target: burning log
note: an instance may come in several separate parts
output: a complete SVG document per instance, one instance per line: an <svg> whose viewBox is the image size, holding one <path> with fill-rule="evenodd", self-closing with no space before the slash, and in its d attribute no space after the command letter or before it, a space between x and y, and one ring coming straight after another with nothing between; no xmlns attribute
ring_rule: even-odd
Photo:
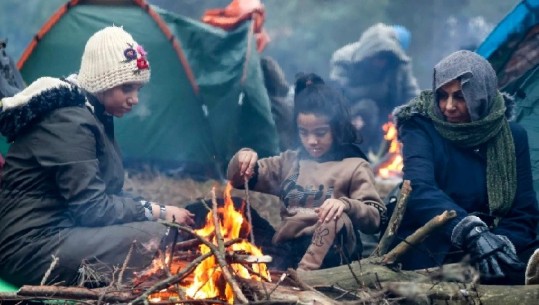
<svg viewBox="0 0 539 305"><path fill-rule="evenodd" d="M197 241L190 240L174 247L176 252L179 246L184 250L191 245L198 248L198 257L185 267L155 284L132 303L139 303L152 297L162 290L169 288L173 285L179 286L188 298L209 299L215 298L232 303L249 303L248 299L243 294L242 290L236 280L240 278L249 278L261 281L271 279L264 262L271 262L271 257L263 255L259 249L243 238L237 238L242 234L248 233L251 229L251 223L245 223L243 215L236 210L229 194L231 186L226 190L224 206L219 207L214 192L212 198L212 204L210 208L204 201L203 204L208 212L205 226L199 229L194 229L174 223L164 223L194 237ZM173 257L169 256L168 265L175 259L184 252L179 252ZM179 289L177 290L175 299L186 299L181 297Z"/></svg>

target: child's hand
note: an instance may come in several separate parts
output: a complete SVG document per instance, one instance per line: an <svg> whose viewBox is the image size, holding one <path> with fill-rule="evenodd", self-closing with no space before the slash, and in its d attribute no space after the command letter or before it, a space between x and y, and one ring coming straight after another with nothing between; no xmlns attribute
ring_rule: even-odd
<svg viewBox="0 0 539 305"><path fill-rule="evenodd" d="M258 155L255 151L248 149L250 150L242 150L238 152L238 156L237 157L240 168L240 176L242 176L247 179L250 179L254 174L254 169L258 159Z"/></svg>
<svg viewBox="0 0 539 305"><path fill-rule="evenodd" d="M327 222L338 219L342 214L345 210L347 206L343 201L336 199L327 199L319 208L315 208L315 212L317 212L319 218L319 222Z"/></svg>

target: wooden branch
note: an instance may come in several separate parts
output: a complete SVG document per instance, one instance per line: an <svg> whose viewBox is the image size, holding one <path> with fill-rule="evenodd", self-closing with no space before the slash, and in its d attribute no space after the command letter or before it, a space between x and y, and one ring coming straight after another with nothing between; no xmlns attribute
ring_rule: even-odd
<svg viewBox="0 0 539 305"><path fill-rule="evenodd" d="M405 282L388 282L381 285L390 292L398 296L404 297L409 301L420 303L427 300L427 304L471 304L494 305L516 304L523 305L535 305L539 299L539 287L535 285L522 286L482 285L467 284L444 282L436 284Z"/></svg>
<svg viewBox="0 0 539 305"><path fill-rule="evenodd" d="M52 259L52 261L49 267L45 273L40 283L42 286L46 284L46 282L52 271L56 266L59 260L59 259L57 256L53 255L51 255Z"/></svg>
<svg viewBox="0 0 539 305"><path fill-rule="evenodd" d="M248 185L249 179L246 178L244 184L246 207L247 220L248 220L250 227L250 243L254 245L255 245L254 230L252 222L251 209L250 199L249 192L249 187Z"/></svg>
<svg viewBox="0 0 539 305"><path fill-rule="evenodd" d="M198 247L201 243L198 239L194 238L195 239L191 239L183 241L177 242L175 246L177 252L178 251L182 249L192 249Z"/></svg>
<svg viewBox="0 0 539 305"><path fill-rule="evenodd" d="M406 252L409 248L419 244L432 232L442 226L450 220L456 217L456 212L453 210L449 211L445 211L441 214L435 217L429 221L423 226L417 230L394 248L390 252L383 256L382 260L382 264L391 264L395 263L402 254Z"/></svg>
<svg viewBox="0 0 539 305"><path fill-rule="evenodd" d="M388 226L385 231L378 245L372 255L376 257L380 257L386 254L393 241L395 237L405 212L408 199L412 189L410 184L410 180L404 180L401 189L397 203L389 221Z"/></svg>
<svg viewBox="0 0 539 305"><path fill-rule="evenodd" d="M299 276L304 283L315 288L322 286L326 286L330 284L338 284L342 289L349 290L358 290L358 284L351 274L349 268L352 268L354 272L361 280L363 286L378 290L380 282L399 281L406 281L427 283L431 281L429 277L413 271L398 270L394 270L388 267L374 263L366 263L362 261L366 260L356 261L350 264L350 267L345 265L325 269L306 271L298 271Z"/></svg>
<svg viewBox="0 0 539 305"><path fill-rule="evenodd" d="M274 283L264 283L271 292L271 299L267 299L265 293L259 289L260 282L247 279L242 279L242 283L250 288L262 300L257 303L262 304L286 304L306 304L329 305L337 305L341 303L327 296L320 292L313 289L299 291L296 287L284 286L280 286Z"/></svg>
<svg viewBox="0 0 539 305"><path fill-rule="evenodd" d="M437 267L415 270L414 271L420 274L430 277L433 281L440 282L444 281L448 282L471 283L477 283L479 280L479 274L477 270L472 265L465 263L450 263L452 264L447 264Z"/></svg>
<svg viewBox="0 0 539 305"><path fill-rule="evenodd" d="M122 291L108 291L97 289L90 289L79 287L48 286L22 286L17 293L17 296L37 298L56 299L91 300L97 300L101 298L105 302L128 302L133 299L133 293Z"/></svg>
<svg viewBox="0 0 539 305"><path fill-rule="evenodd" d="M123 280L124 273L127 267L129 261L132 255L133 250L136 244L136 240L135 239L132 243L124 261L118 277L117 283L117 287L121 287Z"/></svg>
<svg viewBox="0 0 539 305"><path fill-rule="evenodd" d="M272 257L268 255L258 256L247 255L241 254L232 253L228 253L226 254L227 260L231 262L229 263L249 264L264 263L268 263L272 262Z"/></svg>
<svg viewBox="0 0 539 305"><path fill-rule="evenodd" d="M212 211L213 215L216 238L218 246L216 249L213 245L213 243L211 248L218 263L221 267L222 273L227 282L230 284L236 298L241 304L247 304L248 302L247 298L244 295L239 286L233 277L225 258L225 254L224 239L221 232L219 218L217 213L218 211L218 207L216 198L215 193L215 187L212 190L212 202L213 206Z"/></svg>
<svg viewBox="0 0 539 305"><path fill-rule="evenodd" d="M17 292L0 292L0 301L17 300L23 299L23 298L17 295Z"/></svg>

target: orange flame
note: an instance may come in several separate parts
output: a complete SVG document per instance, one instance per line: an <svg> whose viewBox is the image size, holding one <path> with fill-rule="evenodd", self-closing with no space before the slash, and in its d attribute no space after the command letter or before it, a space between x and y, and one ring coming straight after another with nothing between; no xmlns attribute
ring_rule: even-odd
<svg viewBox="0 0 539 305"><path fill-rule="evenodd" d="M376 172L379 177L387 179L394 177L402 177L403 161L401 150L401 144L398 140L397 134L398 135L396 127L393 122L389 121L383 125L384 135L384 139L389 142L389 148L386 157L382 163L378 166Z"/></svg>
<svg viewBox="0 0 539 305"><path fill-rule="evenodd" d="M214 256L211 256L200 263L193 272L193 282L187 288L186 295L194 299L205 299L218 298L226 301L231 304L234 302L234 296L231 285L225 280L220 266L217 262ZM211 241L212 243L217 244L215 229L218 224L225 242L226 241L242 237L242 232L246 237L251 229L250 225L246 220L243 214L235 209L230 194L232 188L230 184L227 184L224 199L225 199L224 206L218 208L218 212L219 224L214 223L213 215L211 211L206 215L206 223L204 227L195 231L199 235ZM266 280L270 278L266 264L262 263L256 263L249 266L251 271L243 264L234 263L229 266L236 276L261 281L263 276ZM254 256L263 256L261 249L247 241L243 240L228 247L227 252L241 253ZM209 253L211 249L202 243L199 247L201 254Z"/></svg>
<svg viewBox="0 0 539 305"><path fill-rule="evenodd" d="M188 279L184 279L180 284L185 291L186 296L192 299L219 299L234 304L234 294L231 286L225 279L221 268L214 256L210 256L199 264ZM236 210L230 194L232 186L227 184L224 196L224 206L217 208L219 226L224 242L248 236L252 227L241 212ZM265 263L229 263L230 272L239 277L260 281L265 280L271 281L269 272ZM154 274L163 273L167 267L174 275L189 263L175 258L169 264L168 258L164 260L154 259L152 267L146 274L149 278ZM225 248L227 254L234 253L248 255L255 257L263 256L262 250L244 239ZM206 215L206 222L204 227L194 232L217 246L216 228L212 210ZM158 303L164 301L181 303L179 294L173 289L166 289L152 294L148 298L149 303ZM203 255L211 251L208 246L201 244L199 248L199 255Z"/></svg>

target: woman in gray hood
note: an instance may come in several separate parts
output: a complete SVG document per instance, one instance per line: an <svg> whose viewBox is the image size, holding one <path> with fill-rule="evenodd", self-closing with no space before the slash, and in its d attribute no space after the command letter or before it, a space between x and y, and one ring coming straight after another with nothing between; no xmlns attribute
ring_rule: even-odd
<svg viewBox="0 0 539 305"><path fill-rule="evenodd" d="M521 126L508 120L509 102L497 89L497 77L489 62L471 51L457 51L440 61L434 68L433 91L425 91L408 104L394 110L394 115L403 147L404 169L404 179L411 180L412 190L399 233L403 239L435 216L447 210L455 210L458 216L403 257L403 267L407 269L417 269L435 266L462 259L467 254L480 273L482 282L497 283L539 283L538 272L539 252L533 252L539 247L536 232L539 215L535 191L532 186L531 169L527 133Z"/></svg>

